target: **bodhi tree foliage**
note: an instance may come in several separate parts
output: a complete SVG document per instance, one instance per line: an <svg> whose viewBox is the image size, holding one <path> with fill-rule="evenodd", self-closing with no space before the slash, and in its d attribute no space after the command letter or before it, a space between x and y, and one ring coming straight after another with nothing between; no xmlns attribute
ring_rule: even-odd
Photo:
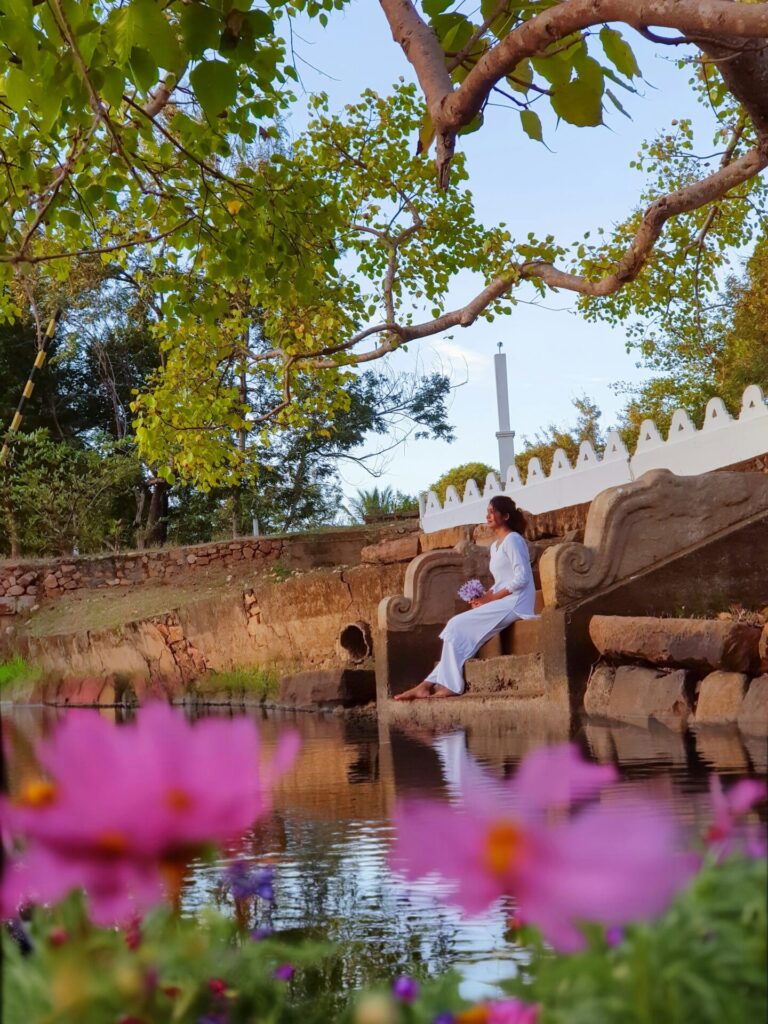
<svg viewBox="0 0 768 1024"><path fill-rule="evenodd" d="M164 366L150 393L136 397L137 436L145 456L173 476L208 487L242 478L242 436L288 426L300 429L309 417L345 409L344 380L352 367L389 355L406 344L508 310L521 283L579 293L587 315L620 319L668 303L677 286L712 291L724 248L744 239L764 211L760 175L768 163L768 3L705 0L482 0L478 10L447 0L379 0L393 36L414 69L423 96L402 85L386 100L369 93L341 116L332 116L318 99L315 123L291 150L275 143L296 75L287 43L295 16L316 18L333 32L333 11L346 0L269 0L257 6L223 0L160 3L156 0L0 0L0 315L12 320L28 309L44 330L37 299L49 278L67 279L75 260L90 257L126 268L137 250L144 255L135 286L153 291ZM572 244L527 232L516 238L501 222L484 229L474 217L457 136L481 127L488 103L501 97L520 111L520 130L535 141L543 137L542 108L583 131L621 113L623 97L643 74L628 39L629 31L677 49L717 122L715 166L699 157L684 123L649 143L638 162L649 180L623 225ZM235 364L247 387L264 380L279 397L256 418L220 371ZM473 272L479 283L475 297L459 309L446 309L450 281L461 269ZM520 220L514 207L501 215Z"/></svg>
<svg viewBox="0 0 768 1024"><path fill-rule="evenodd" d="M483 0L473 19L450 0L423 0L421 13L409 0L380 0L393 34L416 72L427 106L422 138L426 145L434 140L438 182L448 188L458 134L481 127L487 104L501 96L520 109L520 129L536 140L543 137L538 110L548 106L559 119L584 129L603 124L607 104L624 113L616 88L633 91L642 73L626 35L627 28L661 46L688 47L680 68L695 67L693 84L716 115L717 166L713 169L694 151L687 122L646 147L638 166L655 177L638 197L638 207L609 235L600 224L598 245L586 238L571 246L540 242L531 234L523 245L512 245L509 264L500 275L486 269L487 285L469 304L453 313L453 323L467 326L496 299L527 279L540 289L563 289L579 294L589 315L618 318L669 300L672 281L679 274L696 276L701 288L714 288L718 259L724 246L743 239L750 216L758 222L764 210L760 174L768 164L768 4L713 0L568 0L519 3L512 0ZM642 287L628 287L646 270Z"/></svg>

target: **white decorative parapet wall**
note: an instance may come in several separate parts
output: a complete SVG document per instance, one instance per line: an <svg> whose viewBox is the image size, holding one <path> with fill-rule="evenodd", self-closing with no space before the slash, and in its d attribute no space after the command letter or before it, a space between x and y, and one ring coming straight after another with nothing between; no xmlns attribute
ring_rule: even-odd
<svg viewBox="0 0 768 1024"><path fill-rule="evenodd" d="M581 443L575 467L560 448L555 452L549 475L544 474L538 457L528 462L525 485L514 465L509 470L503 487L495 474L488 474L482 493L476 481L469 480L462 499L453 487L448 487L443 506L434 492L429 492L421 507L421 525L425 532L484 522L488 499L498 493L508 494L524 510L536 514L589 501L606 488L630 482L651 469L666 468L679 475L695 475L738 463L768 452L768 406L759 385L750 385L744 392L739 416L736 420L729 414L721 398L713 398L708 403L702 428L697 430L684 410L679 409L673 414L669 434L665 440L652 420L643 421L634 455L630 455L617 432L609 431L603 456L598 456L589 442Z"/></svg>

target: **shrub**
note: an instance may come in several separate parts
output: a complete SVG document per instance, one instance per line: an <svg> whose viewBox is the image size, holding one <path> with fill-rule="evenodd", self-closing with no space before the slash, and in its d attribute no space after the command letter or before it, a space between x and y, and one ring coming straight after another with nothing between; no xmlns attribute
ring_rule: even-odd
<svg viewBox="0 0 768 1024"><path fill-rule="evenodd" d="M441 502L445 500L445 493L448 486L454 485L461 499L467 483L470 479L475 480L481 490L489 473L499 473L496 468L481 462L472 462L458 466L442 475L429 489L436 492Z"/></svg>

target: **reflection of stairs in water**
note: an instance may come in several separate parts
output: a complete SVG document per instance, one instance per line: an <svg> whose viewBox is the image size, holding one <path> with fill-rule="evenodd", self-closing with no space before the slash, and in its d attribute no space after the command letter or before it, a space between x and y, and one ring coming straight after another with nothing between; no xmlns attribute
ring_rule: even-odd
<svg viewBox="0 0 768 1024"><path fill-rule="evenodd" d="M508 695L516 698L535 697L545 692L545 680L539 644L540 638L540 619L517 621L489 640L479 650L475 658L469 660L465 666L466 693ZM543 608L542 591L536 590L535 610L538 615Z"/></svg>

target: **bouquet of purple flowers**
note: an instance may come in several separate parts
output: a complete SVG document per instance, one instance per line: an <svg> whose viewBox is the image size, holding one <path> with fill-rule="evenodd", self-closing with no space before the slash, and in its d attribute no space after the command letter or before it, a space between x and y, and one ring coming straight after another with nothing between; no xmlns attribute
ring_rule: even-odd
<svg viewBox="0 0 768 1024"><path fill-rule="evenodd" d="M483 597L486 591L482 583L477 579L471 579L464 583L458 590L458 595L460 599L469 604L474 600Z"/></svg>

